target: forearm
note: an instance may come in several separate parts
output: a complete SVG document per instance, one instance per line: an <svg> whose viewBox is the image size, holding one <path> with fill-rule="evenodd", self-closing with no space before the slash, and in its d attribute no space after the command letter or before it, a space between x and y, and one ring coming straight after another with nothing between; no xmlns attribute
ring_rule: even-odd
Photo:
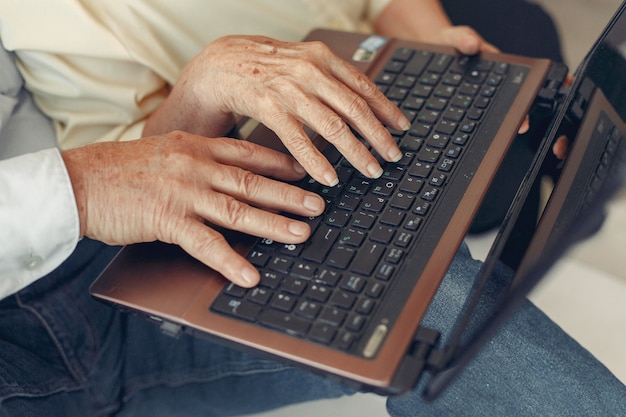
<svg viewBox="0 0 626 417"><path fill-rule="evenodd" d="M384 36L413 39L425 42L434 42L438 41L437 34L445 27L451 27L452 24L441 4L438 0L392 0L383 10L374 23L374 28L376 32Z"/></svg>

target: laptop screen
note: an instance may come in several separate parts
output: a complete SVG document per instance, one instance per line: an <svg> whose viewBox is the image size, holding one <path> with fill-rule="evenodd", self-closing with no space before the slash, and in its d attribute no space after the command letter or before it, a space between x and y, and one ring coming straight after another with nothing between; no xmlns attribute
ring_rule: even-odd
<svg viewBox="0 0 626 417"><path fill-rule="evenodd" d="M606 203L619 188L624 187L626 171L626 84L626 18L623 4L574 75L572 86L563 90L563 100L556 108L554 118L526 178L522 184L489 254L474 288L474 296L467 301L464 319L460 320L457 334L448 348L449 359L448 366L432 378L425 392L425 398L431 400L437 397L476 353L492 336L523 301L526 295L567 250L596 231L603 221ZM497 264L507 249L530 191L548 176L554 181L552 191L537 220L535 232L523 247L516 241L516 249L527 247L513 264L507 262L516 272L510 286L503 290L497 304L487 318L478 320L473 315L474 308L480 301L481 294ZM567 157L562 161L553 157L553 144L562 137L567 142ZM477 329L469 335L463 330L468 328Z"/></svg>

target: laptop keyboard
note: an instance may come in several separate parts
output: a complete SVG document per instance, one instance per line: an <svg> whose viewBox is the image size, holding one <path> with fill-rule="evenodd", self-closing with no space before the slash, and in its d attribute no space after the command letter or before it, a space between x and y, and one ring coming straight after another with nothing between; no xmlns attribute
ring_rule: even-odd
<svg viewBox="0 0 626 417"><path fill-rule="evenodd" d="M323 195L327 202L326 212L319 217L303 219L311 225L312 236L305 244L287 245L260 238L246 257L260 270L262 279L257 287L248 290L229 283L211 306L210 310L342 350L359 352L378 322L372 319L397 281L404 262L413 253L433 248L435 242L425 242L431 230L424 231L430 222L441 230L450 217L430 219L433 212L445 211L442 206L456 204L461 196L445 198L446 187L459 170L477 131L492 107L501 107L505 113L511 100L492 105L510 70L509 65L475 58L462 57L400 48L375 80L379 88L402 109L413 123L409 132L390 131L405 154L398 163L388 163L379 158L385 172L380 179L372 179L362 176L329 144L323 152L335 166L341 183L334 187L326 187L308 177L297 185ZM418 271L410 271L415 281L420 276ZM406 287L407 291L414 285L414 281ZM462 194L462 190L446 194ZM402 293L401 287L393 290Z"/></svg>

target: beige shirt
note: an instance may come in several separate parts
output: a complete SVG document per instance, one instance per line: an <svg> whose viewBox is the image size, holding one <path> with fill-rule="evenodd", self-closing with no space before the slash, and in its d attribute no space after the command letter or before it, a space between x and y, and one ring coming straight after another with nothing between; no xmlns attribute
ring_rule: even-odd
<svg viewBox="0 0 626 417"><path fill-rule="evenodd" d="M7 50L16 51L19 66L28 88L43 111L54 120L60 147L66 149L97 141L127 140L141 137L144 119L165 99L168 85L173 84L184 65L208 43L226 34L259 34L290 41L301 40L312 28L323 27L345 30L369 31L373 20L390 0L112 0L20 0L0 2L0 36Z"/></svg>

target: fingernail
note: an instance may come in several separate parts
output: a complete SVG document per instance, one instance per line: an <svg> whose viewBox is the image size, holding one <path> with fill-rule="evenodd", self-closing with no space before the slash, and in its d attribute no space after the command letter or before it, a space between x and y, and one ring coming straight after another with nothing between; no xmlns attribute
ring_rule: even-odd
<svg viewBox="0 0 626 417"><path fill-rule="evenodd" d="M308 227L305 223L297 222L293 222L289 224L288 229L293 235L300 236L304 236L308 231Z"/></svg>
<svg viewBox="0 0 626 417"><path fill-rule="evenodd" d="M324 176L324 178L326 182L327 185L333 187L339 183L338 177L333 173L326 173Z"/></svg>
<svg viewBox="0 0 626 417"><path fill-rule="evenodd" d="M293 165L293 169L299 174L303 175L306 174L306 170L303 168L301 164L296 161L294 161Z"/></svg>
<svg viewBox="0 0 626 417"><path fill-rule="evenodd" d="M388 151L388 159L393 162L397 162L401 159L403 155L402 152L398 149L394 147Z"/></svg>
<svg viewBox="0 0 626 417"><path fill-rule="evenodd" d="M243 282L249 285L254 285L257 283L258 279L258 272L254 269L248 268L244 268L243 270L242 268L240 275Z"/></svg>
<svg viewBox="0 0 626 417"><path fill-rule="evenodd" d="M411 123L407 117L403 115L399 120L398 123L401 128L403 131L407 131L410 129L411 125Z"/></svg>
<svg viewBox="0 0 626 417"><path fill-rule="evenodd" d="M374 162L368 165L367 170L367 171L372 178L378 178L382 175L383 171L383 170L378 163Z"/></svg>
<svg viewBox="0 0 626 417"><path fill-rule="evenodd" d="M304 198L303 204L305 208L313 212L317 213L322 211L324 203L323 202L318 196L308 195Z"/></svg>

